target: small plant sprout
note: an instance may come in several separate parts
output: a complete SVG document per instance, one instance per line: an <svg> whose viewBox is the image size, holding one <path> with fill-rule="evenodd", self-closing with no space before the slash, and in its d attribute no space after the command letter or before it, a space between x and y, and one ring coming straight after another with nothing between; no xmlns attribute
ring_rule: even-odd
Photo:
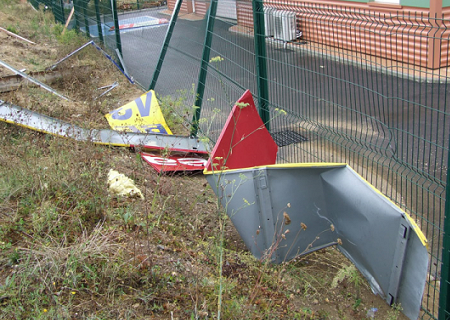
<svg viewBox="0 0 450 320"><path fill-rule="evenodd" d="M239 102L235 104L239 109L242 109L248 106L250 104L248 103Z"/></svg>
<svg viewBox="0 0 450 320"><path fill-rule="evenodd" d="M279 108L275 108L275 112L276 112L281 115L287 115L287 112L284 110Z"/></svg>
<svg viewBox="0 0 450 320"><path fill-rule="evenodd" d="M394 304L391 306L391 310L388 312L386 320L394 320L398 319L398 318L400 314L403 310L401 304Z"/></svg>
<svg viewBox="0 0 450 320"><path fill-rule="evenodd" d="M225 59L220 56L216 56L216 57L211 58L209 62L211 63L215 63L220 62L224 60Z"/></svg>

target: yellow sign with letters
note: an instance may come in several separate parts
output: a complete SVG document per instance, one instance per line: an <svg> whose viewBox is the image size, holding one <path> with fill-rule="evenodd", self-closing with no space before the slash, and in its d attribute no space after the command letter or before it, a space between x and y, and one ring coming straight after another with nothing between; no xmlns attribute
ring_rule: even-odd
<svg viewBox="0 0 450 320"><path fill-rule="evenodd" d="M142 133L165 134L173 135L165 120L160 107L153 90L150 90L133 101L105 115L111 128L118 131Z"/></svg>

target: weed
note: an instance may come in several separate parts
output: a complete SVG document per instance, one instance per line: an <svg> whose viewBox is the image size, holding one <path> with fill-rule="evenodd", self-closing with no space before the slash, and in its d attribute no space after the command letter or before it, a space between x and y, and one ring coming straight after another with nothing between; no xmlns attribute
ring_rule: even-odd
<svg viewBox="0 0 450 320"><path fill-rule="evenodd" d="M398 319L398 318L400 314L403 309L402 310L401 304L393 304L387 315L387 320L394 320Z"/></svg>
<svg viewBox="0 0 450 320"><path fill-rule="evenodd" d="M57 25L53 28L52 32L56 37L56 38L60 44L65 45L69 45L72 47L78 47L82 45L85 40L75 29L71 30L66 30L63 34L63 26L61 25Z"/></svg>
<svg viewBox="0 0 450 320"><path fill-rule="evenodd" d="M356 298L355 301L352 306L352 309L356 311L361 304L362 300L360 298Z"/></svg>
<svg viewBox="0 0 450 320"><path fill-rule="evenodd" d="M18 32L14 26L7 26L6 29L7 30L13 33L17 34Z"/></svg>
<svg viewBox="0 0 450 320"><path fill-rule="evenodd" d="M187 90L177 90L176 97L168 96L158 96L158 98L161 108L164 117L168 126L171 130L180 134L189 134L189 127L193 113L194 109L188 106L188 96L193 94L193 88L191 93L187 92Z"/></svg>
<svg viewBox="0 0 450 320"><path fill-rule="evenodd" d="M360 274L356 267L352 264L353 265L344 266L341 268L333 279L331 286L332 288L336 288L338 285L340 283L346 279L355 286L356 292L356 300L360 299L359 298L361 286L362 282L363 284L363 279Z"/></svg>

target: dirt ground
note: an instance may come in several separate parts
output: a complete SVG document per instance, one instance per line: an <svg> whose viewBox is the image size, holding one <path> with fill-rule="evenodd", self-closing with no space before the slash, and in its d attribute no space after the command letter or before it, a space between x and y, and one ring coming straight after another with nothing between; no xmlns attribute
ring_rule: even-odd
<svg viewBox="0 0 450 320"><path fill-rule="evenodd" d="M281 318L292 319L365 319L371 308L377 308L374 319L406 319L403 315L390 308L380 297L374 295L365 281L359 282L360 276L344 277L333 286L332 281L345 271L352 273L351 265L336 249L328 248L276 268L274 272L283 272L277 293L261 286L251 308L273 307L272 302L277 301L277 313L265 315L267 319ZM108 128L105 114L136 98L143 93L142 89L130 83L111 61L101 56L100 52L90 46L56 67L54 79L45 83L58 93L70 98L67 102L44 89L23 81L21 85L0 93L0 99L32 110L88 128ZM188 177L175 176L162 178L165 189L162 193L168 196L172 194L187 216L193 216L196 211L208 212L192 220L173 219L162 223L155 231L152 237L158 237L160 245L152 244L150 250L154 259L152 264L175 265L177 261L187 261L182 269L168 269L172 273L181 273L187 277L192 277L193 272L202 273L197 268L208 259L208 253L198 251L199 246L196 241L214 236L216 221L209 215L214 213L214 198L210 190L205 192L205 179L200 175ZM45 70L84 43L77 37L69 38L64 46L53 36L42 36L25 26L21 16L0 11L0 27L8 29L33 42L33 44L0 31L0 60L14 68L39 77L37 73ZM228 225L226 232L228 253L223 268L223 275L236 280L240 287L246 287L242 283L253 276L247 268L256 264L244 260L241 255L247 256L245 248L233 226ZM192 304L192 295L182 293L183 285L174 285L179 292L168 291L161 304L163 308L149 317L139 302L134 302L135 318L158 319L170 319L175 311L175 319L191 318L175 307L177 303L183 306ZM172 229L178 229L175 225L200 220L192 233L185 229L175 234L171 233ZM35 13L29 4L23 4L20 9L25 17L29 17ZM125 151L120 151L123 157L123 167L130 161L134 161L135 156ZM42 27L51 16L40 14L35 24ZM98 89L112 84L117 81L119 85L104 96L98 97L107 89ZM0 78L13 76L14 72L0 66ZM133 239L134 248L147 247L145 236L138 241ZM146 183L156 183L154 179L138 180L139 188L145 188ZM203 202L195 202L199 197L199 191L207 193ZM147 254L137 252L135 256L145 262ZM197 312L199 318L208 319L208 313ZM96 296L89 296L84 305L92 305L87 301ZM117 237L126 237L131 236L129 232ZM150 172L152 168L146 168L145 172ZM140 230L137 223L134 230ZM53 30L46 30L50 35ZM253 296L249 289L248 296Z"/></svg>
<svg viewBox="0 0 450 320"><path fill-rule="evenodd" d="M46 75L55 75L51 82L43 81L41 73L81 45L79 41L65 47L53 47L51 43L42 43L38 41L34 45L0 31L0 57L3 62L18 70L23 70L37 80L44 82L56 92L68 98L69 102L64 100L28 81L23 81L19 88L15 87L14 90L0 93L1 99L44 114L70 122L82 119L84 127L94 127L107 128L108 124L103 115L137 98L143 92L139 87L132 85L124 75L118 70L116 66L91 45L61 63L51 72L45 72ZM14 75L14 72L3 66L0 70L0 77ZM5 26L11 18L0 12L0 25ZM114 82L118 82L119 85L106 94L100 97Z"/></svg>

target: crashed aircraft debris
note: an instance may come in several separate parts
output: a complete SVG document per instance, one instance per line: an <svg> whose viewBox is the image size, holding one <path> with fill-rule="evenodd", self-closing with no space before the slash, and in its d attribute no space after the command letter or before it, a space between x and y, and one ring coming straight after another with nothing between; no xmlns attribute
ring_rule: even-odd
<svg viewBox="0 0 450 320"><path fill-rule="evenodd" d="M108 129L87 129L53 118L29 110L0 100L0 120L9 123L25 127L33 130L50 134L57 136L74 139L80 141L89 141L99 144L128 147L140 147L145 149L158 150L168 149L179 152L192 152L192 150L200 152L207 152L207 148L200 139L189 137L173 135L165 135L150 133L139 133L119 132Z"/></svg>
<svg viewBox="0 0 450 320"><path fill-rule="evenodd" d="M207 160L200 156L208 153L193 153L173 154L164 156L160 154L141 152L142 159L152 166L158 173L177 172L189 172L200 171L204 170Z"/></svg>
<svg viewBox="0 0 450 320"><path fill-rule="evenodd" d="M150 90L136 99L117 109L112 111L105 116L112 129L125 132L148 133L164 134L173 135L165 120L159 105L154 91Z"/></svg>
<svg viewBox="0 0 450 320"><path fill-rule="evenodd" d="M215 146L204 174L246 245L255 257L280 263L329 246L335 246L355 265L368 281L375 293L380 295L389 304L401 304L402 312L411 319L418 318L428 267L427 240L415 222L403 211L360 176L346 164L324 163L272 164L277 151L273 148L265 156L271 161L261 164L259 153L265 151L266 146L274 143L269 134L262 134L267 138L252 140L259 152L245 154L245 148L238 149L242 137L250 139L255 132L267 131L263 125L242 132L245 126L238 123L246 117L238 116L241 112L251 112L257 115L253 100L247 91L234 108ZM233 141L225 132L239 133ZM239 111L242 104L247 106Z"/></svg>

